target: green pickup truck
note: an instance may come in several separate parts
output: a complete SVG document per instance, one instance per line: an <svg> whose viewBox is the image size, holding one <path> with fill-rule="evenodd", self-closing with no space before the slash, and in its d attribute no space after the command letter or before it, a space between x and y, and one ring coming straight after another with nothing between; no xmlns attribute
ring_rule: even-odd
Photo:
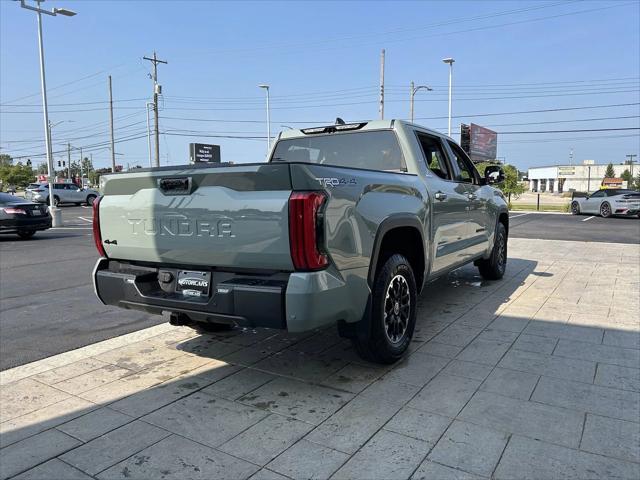
<svg viewBox="0 0 640 480"><path fill-rule="evenodd" d="M387 120L283 131L271 149L267 163L170 166L105 176L102 195L94 204L94 238L100 257L92 273L96 295L105 304L167 315L173 324L207 323L214 329L232 326L263 327L299 332L337 324L340 335L351 339L362 358L381 363L391 363L402 357L411 340L415 326L418 295L425 283L473 261L484 278L495 280L503 276L507 259L508 209L502 193L490 185L505 179L500 167L489 167L482 178L462 149L447 136L405 121Z"/></svg>

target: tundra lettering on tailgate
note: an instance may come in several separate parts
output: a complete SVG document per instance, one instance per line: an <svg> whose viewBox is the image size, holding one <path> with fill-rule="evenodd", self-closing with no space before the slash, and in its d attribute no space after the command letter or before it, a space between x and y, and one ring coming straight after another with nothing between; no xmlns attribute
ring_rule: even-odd
<svg viewBox="0 0 640 480"><path fill-rule="evenodd" d="M127 222L131 225L133 235L143 234L149 236L203 236L223 238L223 237L234 238L233 225L233 220L229 218L205 220L199 219L192 219L182 214L167 214L159 217L141 218L126 218Z"/></svg>

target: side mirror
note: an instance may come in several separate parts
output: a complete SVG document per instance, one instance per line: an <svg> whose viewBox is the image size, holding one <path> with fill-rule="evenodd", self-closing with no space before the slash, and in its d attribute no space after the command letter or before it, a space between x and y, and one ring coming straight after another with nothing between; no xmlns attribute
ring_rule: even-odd
<svg viewBox="0 0 640 480"><path fill-rule="evenodd" d="M504 171L502 169L499 165L491 165L486 167L484 175L485 180L486 184L490 185L500 183L502 183L505 179Z"/></svg>

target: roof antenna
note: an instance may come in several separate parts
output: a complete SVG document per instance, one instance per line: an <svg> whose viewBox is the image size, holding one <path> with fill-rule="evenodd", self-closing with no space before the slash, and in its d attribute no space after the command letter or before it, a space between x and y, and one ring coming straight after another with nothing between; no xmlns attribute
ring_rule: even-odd
<svg viewBox="0 0 640 480"><path fill-rule="evenodd" d="M345 125L345 122L342 118L338 117L337 117L335 121L335 124L338 125Z"/></svg>

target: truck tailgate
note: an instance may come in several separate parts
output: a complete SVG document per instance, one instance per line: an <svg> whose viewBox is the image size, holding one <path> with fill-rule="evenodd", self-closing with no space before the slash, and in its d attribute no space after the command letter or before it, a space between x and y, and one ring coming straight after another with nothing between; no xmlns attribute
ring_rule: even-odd
<svg viewBox="0 0 640 480"><path fill-rule="evenodd" d="M109 258L142 262L158 262L164 264L282 270L293 270L289 246L288 217L288 201L292 188L289 167L284 164L262 164L212 167L160 169L107 176L103 189L104 195L100 203L100 224L104 248Z"/></svg>

